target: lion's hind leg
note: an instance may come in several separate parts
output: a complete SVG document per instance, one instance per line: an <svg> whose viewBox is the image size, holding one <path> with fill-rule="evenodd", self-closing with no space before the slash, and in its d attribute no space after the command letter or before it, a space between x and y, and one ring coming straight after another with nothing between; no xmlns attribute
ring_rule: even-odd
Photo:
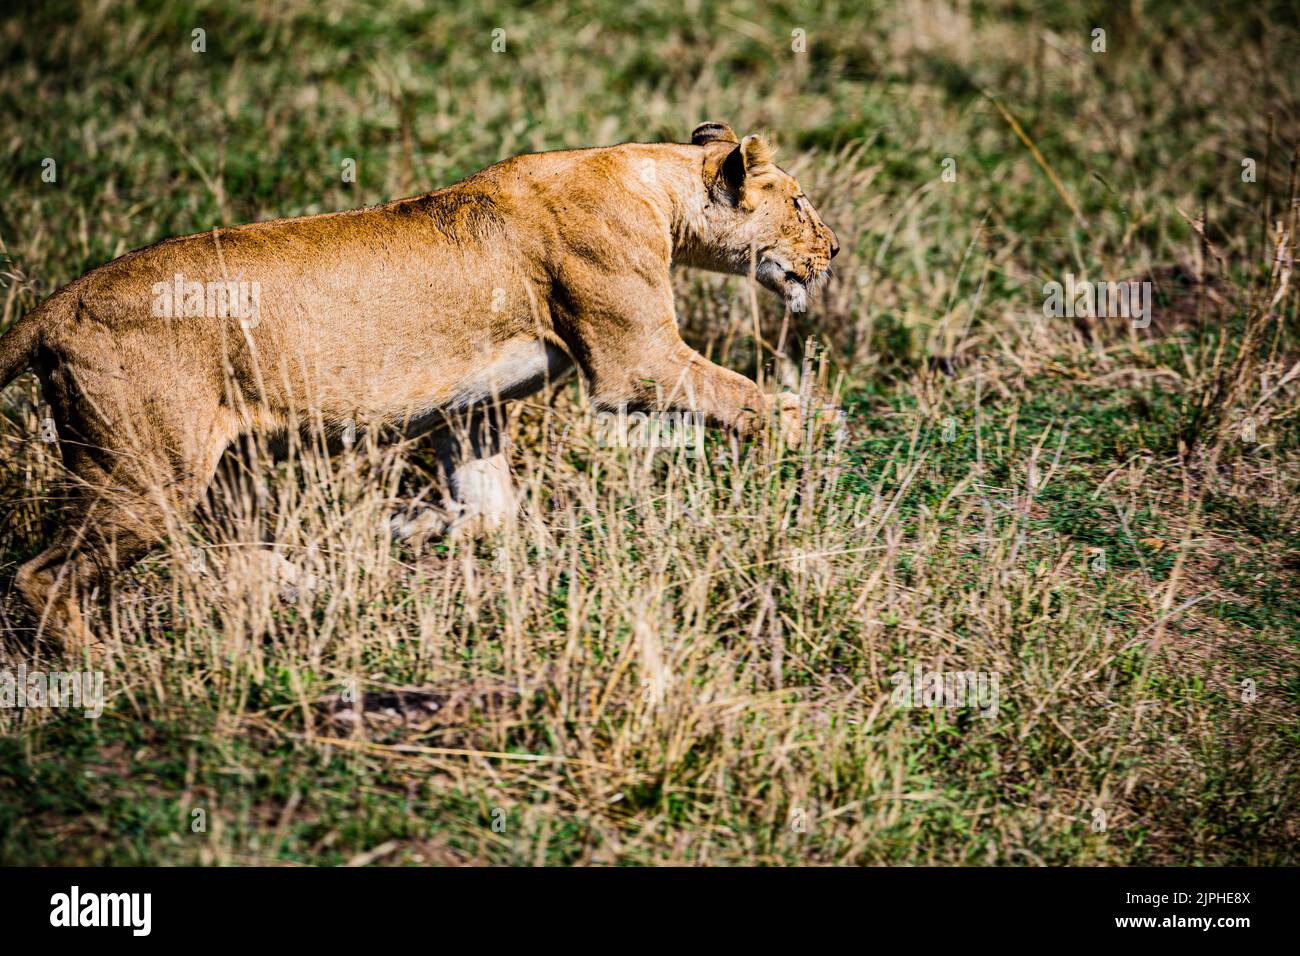
<svg viewBox="0 0 1300 956"><path fill-rule="evenodd" d="M96 590L107 587L114 572L132 564L160 542L189 515L207 487L230 435L212 419L198 423L191 411L184 419L167 420L160 417L161 403L151 403L150 409L110 418L101 413L107 403L87 400L84 393L73 414L61 414L69 405L65 402L54 403L61 450L71 486L65 525L50 546L19 569L14 583L37 619L37 638L48 637L72 654L99 643L81 613L82 601Z"/></svg>
<svg viewBox="0 0 1300 956"><path fill-rule="evenodd" d="M65 652L73 656L99 643L82 614L82 602L98 589L108 584L114 571L130 565L166 536L166 521L156 504L141 496L130 502L119 491L85 488L77 495L66 524L49 547L19 568L14 584L31 609L37 623L37 639L45 637L62 646Z"/></svg>

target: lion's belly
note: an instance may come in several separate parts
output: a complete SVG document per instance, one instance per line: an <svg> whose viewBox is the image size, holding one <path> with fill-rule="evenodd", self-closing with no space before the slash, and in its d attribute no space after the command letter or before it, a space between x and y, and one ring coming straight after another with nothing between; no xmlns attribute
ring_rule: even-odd
<svg viewBox="0 0 1300 956"><path fill-rule="evenodd" d="M453 411L492 401L518 398L533 394L559 378L570 369L571 363L566 353L555 345L540 340L514 339L500 346L456 385L446 406Z"/></svg>
<svg viewBox="0 0 1300 956"><path fill-rule="evenodd" d="M516 339L499 346L452 387L449 397L426 404L417 400L407 402L403 409L391 408L386 416L395 423L400 421L406 434L418 434L446 423L449 413L466 410L477 405L525 397L541 390L549 383L557 381L570 371L573 366L566 353L556 346L536 340ZM412 405L423 408L413 412Z"/></svg>

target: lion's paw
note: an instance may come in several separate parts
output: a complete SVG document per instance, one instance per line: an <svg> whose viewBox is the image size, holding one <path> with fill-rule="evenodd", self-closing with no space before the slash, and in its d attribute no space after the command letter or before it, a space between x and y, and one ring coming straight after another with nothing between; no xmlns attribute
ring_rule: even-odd
<svg viewBox="0 0 1300 956"><path fill-rule="evenodd" d="M782 392L769 397L770 416L777 420L777 424L785 446L792 449L800 448L810 436L814 444L828 441L837 445L841 444L848 438L847 417L843 410L814 398L804 399L796 392Z"/></svg>

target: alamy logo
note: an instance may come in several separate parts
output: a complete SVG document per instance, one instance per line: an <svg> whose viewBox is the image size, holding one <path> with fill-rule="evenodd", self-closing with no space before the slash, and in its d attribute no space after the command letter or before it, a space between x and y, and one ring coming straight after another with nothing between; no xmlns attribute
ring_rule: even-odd
<svg viewBox="0 0 1300 956"><path fill-rule="evenodd" d="M97 718L102 714L104 705L104 676L102 671L73 672L32 670L28 671L25 662L20 662L16 671L6 670L0 672L0 708L63 708L84 709L85 716L92 719Z"/></svg>
<svg viewBox="0 0 1300 956"><path fill-rule="evenodd" d="M1150 281L1102 282L1076 281L1073 273L1066 273L1064 283L1049 281L1043 285L1043 313L1045 317L1054 318L1066 317L1129 318L1134 329L1145 329L1150 325L1152 292Z"/></svg>
<svg viewBox="0 0 1300 956"><path fill-rule="evenodd" d="M683 449L687 458L702 456L704 449L705 418L701 412L628 412L627 406L620 406L617 411L601 411L596 416L596 440L599 447L630 448L646 448L654 450Z"/></svg>
<svg viewBox="0 0 1300 956"><path fill-rule="evenodd" d="M260 282L226 280L204 282L187 280L183 273L175 273L171 282L157 282L151 288L153 295L152 313L153 317L178 318L187 317L236 318L246 328L254 328L260 323Z"/></svg>
<svg viewBox="0 0 1300 956"><path fill-rule="evenodd" d="M69 893L56 893L51 898L50 925L56 927L131 927L135 936L149 936L151 929L151 893L81 893L78 886L73 885Z"/></svg>
<svg viewBox="0 0 1300 956"><path fill-rule="evenodd" d="M995 672L976 672L924 671L918 663L911 674L900 670L890 676L895 687L890 700L899 708L969 708L978 710L981 718L996 718L999 706L999 674Z"/></svg>

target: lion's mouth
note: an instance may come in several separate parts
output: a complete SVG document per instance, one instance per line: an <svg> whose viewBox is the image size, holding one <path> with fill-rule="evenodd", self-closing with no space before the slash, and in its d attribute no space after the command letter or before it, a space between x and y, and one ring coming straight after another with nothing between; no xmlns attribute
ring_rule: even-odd
<svg viewBox="0 0 1300 956"><path fill-rule="evenodd" d="M802 312L806 310L809 296L817 292L829 279L831 269L827 267L821 270L810 271L807 275L802 275L790 269L785 269L780 278L779 288L773 290L782 294L792 311Z"/></svg>
<svg viewBox="0 0 1300 956"><path fill-rule="evenodd" d="M829 278L829 267L821 270L810 270L805 276L777 258L773 257L761 260L756 271L756 277L762 285L783 298L791 311L798 312L806 311L809 297Z"/></svg>
<svg viewBox="0 0 1300 956"><path fill-rule="evenodd" d="M755 276L762 286L783 297L793 311L802 311L806 308L807 298L807 282L796 272L785 264L773 258L766 258L760 261Z"/></svg>
<svg viewBox="0 0 1300 956"><path fill-rule="evenodd" d="M806 312L808 295L808 282L793 271L787 270L783 277L784 282L782 292L787 305L792 312Z"/></svg>

